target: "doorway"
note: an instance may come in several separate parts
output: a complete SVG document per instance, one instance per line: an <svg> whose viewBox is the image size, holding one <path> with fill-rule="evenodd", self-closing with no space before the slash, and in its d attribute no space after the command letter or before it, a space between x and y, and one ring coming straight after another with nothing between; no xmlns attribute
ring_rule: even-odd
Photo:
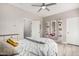
<svg viewBox="0 0 79 59"><path fill-rule="evenodd" d="M31 29L32 24L32 20L27 18L25 18L24 21L24 38L29 37L31 37L31 35L32 29L31 31L32 27Z"/></svg>

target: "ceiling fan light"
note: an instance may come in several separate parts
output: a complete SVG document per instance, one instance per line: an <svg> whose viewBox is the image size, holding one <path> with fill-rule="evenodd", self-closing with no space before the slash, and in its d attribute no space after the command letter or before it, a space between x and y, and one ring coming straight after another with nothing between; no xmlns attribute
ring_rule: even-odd
<svg viewBox="0 0 79 59"><path fill-rule="evenodd" d="M40 8L45 9L46 9L46 6L43 6Z"/></svg>

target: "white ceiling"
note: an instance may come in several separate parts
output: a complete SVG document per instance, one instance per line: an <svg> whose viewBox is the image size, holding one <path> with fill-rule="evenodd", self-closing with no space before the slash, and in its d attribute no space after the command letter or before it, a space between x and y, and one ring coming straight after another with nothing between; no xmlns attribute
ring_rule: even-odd
<svg viewBox="0 0 79 59"><path fill-rule="evenodd" d="M35 7L31 5L39 5L40 4L41 6L41 3L13 3L15 4L10 4L13 5L22 9L26 11L28 11L32 13L41 17L45 17L48 16L62 12L64 12L72 9L79 8L79 4L77 3L58 3L55 5L54 5L47 7L51 10L50 11L44 10L39 11L41 12L37 12L40 7Z"/></svg>

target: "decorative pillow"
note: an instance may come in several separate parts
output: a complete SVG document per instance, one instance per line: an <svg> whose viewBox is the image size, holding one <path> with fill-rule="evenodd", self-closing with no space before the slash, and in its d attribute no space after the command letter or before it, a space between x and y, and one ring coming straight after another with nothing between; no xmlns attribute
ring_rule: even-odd
<svg viewBox="0 0 79 59"><path fill-rule="evenodd" d="M17 47L19 46L15 47L11 45L5 41L0 41L0 55L6 56L15 55L19 53L17 50Z"/></svg>
<svg viewBox="0 0 79 59"><path fill-rule="evenodd" d="M8 43L14 47L17 47L18 46L18 42L12 38L10 38L7 40L7 44Z"/></svg>

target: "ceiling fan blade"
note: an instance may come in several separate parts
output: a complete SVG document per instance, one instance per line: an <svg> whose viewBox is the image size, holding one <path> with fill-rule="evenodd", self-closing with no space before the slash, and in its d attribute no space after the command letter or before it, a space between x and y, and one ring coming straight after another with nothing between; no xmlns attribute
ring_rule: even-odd
<svg viewBox="0 0 79 59"><path fill-rule="evenodd" d="M39 12L43 9L41 8L37 11Z"/></svg>
<svg viewBox="0 0 79 59"><path fill-rule="evenodd" d="M31 5L37 7L41 7L41 5Z"/></svg>
<svg viewBox="0 0 79 59"><path fill-rule="evenodd" d="M51 11L47 8L46 9L47 11Z"/></svg>
<svg viewBox="0 0 79 59"><path fill-rule="evenodd" d="M49 6L57 4L55 3L51 3L49 4L45 5L48 6Z"/></svg>

